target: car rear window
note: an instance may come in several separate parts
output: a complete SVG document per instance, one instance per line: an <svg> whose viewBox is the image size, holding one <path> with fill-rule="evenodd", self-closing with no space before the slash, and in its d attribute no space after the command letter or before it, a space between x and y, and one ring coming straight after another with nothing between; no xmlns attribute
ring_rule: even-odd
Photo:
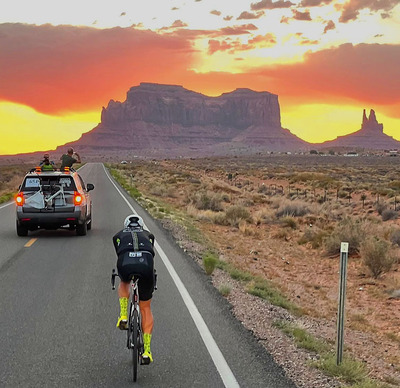
<svg viewBox="0 0 400 388"><path fill-rule="evenodd" d="M51 190L58 189L62 186L64 191L75 191L76 187L73 178L70 176L39 176L35 177L26 177L22 186L22 191L39 191L41 186L43 190Z"/></svg>

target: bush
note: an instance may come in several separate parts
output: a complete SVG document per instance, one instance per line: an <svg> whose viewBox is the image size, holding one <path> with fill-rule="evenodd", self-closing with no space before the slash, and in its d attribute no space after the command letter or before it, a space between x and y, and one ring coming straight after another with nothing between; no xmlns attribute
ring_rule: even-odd
<svg viewBox="0 0 400 388"><path fill-rule="evenodd" d="M232 289L231 285L227 284L223 284L219 286L219 291L224 297L225 295L225 297L229 295Z"/></svg>
<svg viewBox="0 0 400 388"><path fill-rule="evenodd" d="M311 229L307 229L304 233L302 237L298 240L298 244L301 245L308 243L311 243L311 248L316 249L322 246L324 238L326 237L326 232Z"/></svg>
<svg viewBox="0 0 400 388"><path fill-rule="evenodd" d="M394 263L394 259L389 253L389 243L383 240L381 240L375 237L370 237L364 241L361 245L360 251L362 259L364 263L371 273L374 278L378 278L381 274L389 271Z"/></svg>
<svg viewBox="0 0 400 388"><path fill-rule="evenodd" d="M394 244L400 246L400 229L396 229L398 230L393 231L390 237L390 241Z"/></svg>
<svg viewBox="0 0 400 388"><path fill-rule="evenodd" d="M213 272L217 264L218 260L215 255L211 253L208 253L204 255L203 260L203 264L207 275L211 275Z"/></svg>
<svg viewBox="0 0 400 388"><path fill-rule="evenodd" d="M387 205L386 204L382 202L378 202L376 205L376 209L379 215L383 215L381 214L387 209Z"/></svg>
<svg viewBox="0 0 400 388"><path fill-rule="evenodd" d="M289 216L296 217L300 217L305 215L309 213L310 211L308 207L304 204L300 202L295 202L291 203L285 204L283 206L279 208L275 215L276 215L277 218Z"/></svg>
<svg viewBox="0 0 400 388"><path fill-rule="evenodd" d="M295 219L292 217L288 216L281 218L281 224L285 227L292 228L290 229L295 229L297 228L297 224Z"/></svg>
<svg viewBox="0 0 400 388"><path fill-rule="evenodd" d="M223 210L222 203L222 198L220 194L209 192L201 191L203 192L198 192L193 195L191 199L195 207L199 210L206 210L219 211Z"/></svg>
<svg viewBox="0 0 400 388"><path fill-rule="evenodd" d="M365 231L363 226L359 220L354 220L350 218L344 218L336 227L329 237L324 240L324 244L326 252L330 255L339 254L340 250L341 242L349 242L349 254L354 254L359 252L361 242L364 240Z"/></svg>
<svg viewBox="0 0 400 388"><path fill-rule="evenodd" d="M225 213L224 222L225 225L229 225L233 226L238 227L241 220L248 221L246 222L251 222L251 217L249 212L245 207L235 205L228 208Z"/></svg>
<svg viewBox="0 0 400 388"><path fill-rule="evenodd" d="M385 221L396 219L398 218L398 212L394 210L390 209L385 209L384 211L383 209L381 216L382 216L382 220Z"/></svg>

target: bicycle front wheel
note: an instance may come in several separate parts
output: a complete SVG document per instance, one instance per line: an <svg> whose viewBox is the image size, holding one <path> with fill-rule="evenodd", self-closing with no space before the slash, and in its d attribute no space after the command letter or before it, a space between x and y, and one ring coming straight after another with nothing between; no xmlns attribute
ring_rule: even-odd
<svg viewBox="0 0 400 388"><path fill-rule="evenodd" d="M132 337L131 342L132 346L131 351L132 349L133 371L133 381L136 382L137 380L137 370L139 362L139 344L138 339L139 327L139 323L138 312L136 309L133 311L132 324Z"/></svg>

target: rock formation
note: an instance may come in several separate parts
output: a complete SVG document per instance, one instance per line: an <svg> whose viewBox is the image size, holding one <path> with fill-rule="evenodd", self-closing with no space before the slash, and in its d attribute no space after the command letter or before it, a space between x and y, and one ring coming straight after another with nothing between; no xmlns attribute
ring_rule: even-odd
<svg viewBox="0 0 400 388"><path fill-rule="evenodd" d="M79 149L87 152L99 150L129 150L138 155L150 155L167 157L190 156L197 153L205 155L233 153L235 149L273 151L285 151L309 148L308 144L281 127L279 102L277 95L267 92L256 92L249 89L238 89L229 93L225 93L218 97L211 97L185 89L181 86L143 83L128 90L126 101L122 102L110 101L107 107L102 109L100 124L90 132L85 134L77 141L70 144Z"/></svg>
<svg viewBox="0 0 400 388"><path fill-rule="evenodd" d="M351 134L339 137L334 140L325 142L318 145L319 148L332 147L343 147L371 149L400 149L400 142L394 139L394 138L383 133L383 124L378 123L375 112L372 108L370 112L368 119L364 108L363 113L361 129Z"/></svg>

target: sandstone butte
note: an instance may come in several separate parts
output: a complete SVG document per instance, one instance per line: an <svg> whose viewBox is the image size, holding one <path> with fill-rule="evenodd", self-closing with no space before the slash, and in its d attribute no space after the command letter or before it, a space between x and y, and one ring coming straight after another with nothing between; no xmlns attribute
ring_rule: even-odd
<svg viewBox="0 0 400 388"><path fill-rule="evenodd" d="M165 85L149 83L142 83L128 90L125 102L110 100L107 106L102 108L101 121L93 130L83 135L78 140L61 147L71 146L87 154L122 152L125 155L163 157L168 158L198 156L233 155L261 152L271 152L308 151L312 149L326 147L350 147L380 149L400 149L400 142L383 133L383 125L378 123L373 109L368 119L364 110L362 126L358 132L323 143L313 144L302 140L281 126L280 107L277 95L267 92L257 92L249 89L241 88L217 97L210 97L184 88L178 85Z"/></svg>

